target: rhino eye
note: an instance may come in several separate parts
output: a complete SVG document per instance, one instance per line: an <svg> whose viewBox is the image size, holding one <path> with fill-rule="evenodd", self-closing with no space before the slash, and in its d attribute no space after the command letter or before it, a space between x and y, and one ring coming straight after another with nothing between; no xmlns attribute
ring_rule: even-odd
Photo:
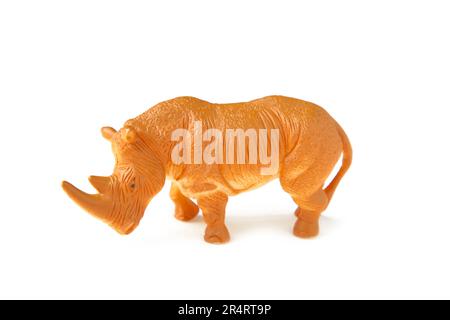
<svg viewBox="0 0 450 320"><path fill-rule="evenodd" d="M134 190L136 186L135 183L131 183L130 186L131 189Z"/></svg>

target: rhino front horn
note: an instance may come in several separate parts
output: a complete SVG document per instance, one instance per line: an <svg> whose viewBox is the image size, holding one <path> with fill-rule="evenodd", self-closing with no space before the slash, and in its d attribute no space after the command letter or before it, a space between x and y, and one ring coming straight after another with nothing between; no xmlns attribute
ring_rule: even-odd
<svg viewBox="0 0 450 320"><path fill-rule="evenodd" d="M112 207L112 202L105 198L104 194L88 194L80 190L67 181L63 181L62 186L63 189L71 199L81 207L94 216L102 220L107 221L110 215Z"/></svg>

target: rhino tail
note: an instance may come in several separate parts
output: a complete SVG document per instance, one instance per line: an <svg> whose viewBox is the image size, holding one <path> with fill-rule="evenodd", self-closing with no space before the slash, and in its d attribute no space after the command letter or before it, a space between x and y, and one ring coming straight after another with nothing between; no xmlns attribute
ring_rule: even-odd
<svg viewBox="0 0 450 320"><path fill-rule="evenodd" d="M330 183L324 190L328 197L329 201L330 201L335 191L341 180L351 165L352 161L352 148L348 137L345 132L340 125L336 121L336 126L337 130L342 142L343 146L343 154L342 163L341 167L336 175Z"/></svg>

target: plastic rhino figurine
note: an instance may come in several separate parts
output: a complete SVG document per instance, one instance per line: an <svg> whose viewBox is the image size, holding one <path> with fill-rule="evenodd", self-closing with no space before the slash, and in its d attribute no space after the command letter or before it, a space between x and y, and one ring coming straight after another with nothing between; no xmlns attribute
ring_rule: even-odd
<svg viewBox="0 0 450 320"><path fill-rule="evenodd" d="M88 212L105 222L121 234L129 234L137 227L149 202L163 187L166 177L172 181L170 196L175 204L175 218L186 222L196 217L200 208L206 223L205 240L211 243L223 243L231 239L225 223L225 209L229 197L258 187L278 177L283 190L289 193L298 207L295 213L297 218L293 231L296 236L303 238L315 237L319 231L319 216L327 207L339 183L351 164L352 152L348 138L338 123L322 108L312 103L284 96L270 96L248 102L229 104L215 104L191 97L180 97L160 103L139 116L126 122L123 128L118 131L106 126L101 130L103 137L110 141L116 160L114 173L107 177L91 176L89 180L99 194L87 194L65 181L61 184L69 197ZM219 134L232 129L239 144L231 147L239 154L225 155L233 141L227 141ZM279 164L263 174L263 170L268 168L267 162L257 158L269 147L271 151L271 158ZM341 169L325 189L324 183L343 153ZM261 139L256 147L251 142L258 138L264 138L264 130L271 132L269 141ZM208 153L204 145L213 138L215 142L209 145L209 160L203 152ZM198 141L199 126L204 133L202 141ZM198 200L196 205L190 198ZM239 140L239 133L245 137Z"/></svg>

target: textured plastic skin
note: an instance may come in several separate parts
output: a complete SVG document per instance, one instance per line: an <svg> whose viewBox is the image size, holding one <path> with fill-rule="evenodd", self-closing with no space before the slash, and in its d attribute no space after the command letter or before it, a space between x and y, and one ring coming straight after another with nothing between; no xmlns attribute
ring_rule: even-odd
<svg viewBox="0 0 450 320"><path fill-rule="evenodd" d="M102 135L111 142L116 161L113 174L107 177L91 176L89 180L99 194L87 194L65 181L61 185L70 198L87 211L108 224L121 234L129 234L137 227L149 202L162 188L167 177L172 181L170 196L175 205L175 218L187 222L196 217L200 208L206 223L205 240L211 243L225 243L230 237L225 221L225 209L229 197L258 187L278 177L284 191L288 192L298 207L295 213L297 218L293 231L296 236L303 238L315 237L319 232L319 216L327 207L336 188L351 164L352 150L348 138L338 123L322 108L312 103L283 96L269 96L245 103L215 104L192 97L180 97L160 103L139 116L126 122L119 132L109 127L102 128ZM262 164L175 164L170 157L177 141L172 141L171 135L176 129L183 128L194 134L194 121L202 121L203 129L213 128L224 130L228 128L279 129L279 168L275 174L261 175ZM341 168L329 185L324 189L325 182L340 157L343 153ZM196 205L191 199L197 199Z"/></svg>

